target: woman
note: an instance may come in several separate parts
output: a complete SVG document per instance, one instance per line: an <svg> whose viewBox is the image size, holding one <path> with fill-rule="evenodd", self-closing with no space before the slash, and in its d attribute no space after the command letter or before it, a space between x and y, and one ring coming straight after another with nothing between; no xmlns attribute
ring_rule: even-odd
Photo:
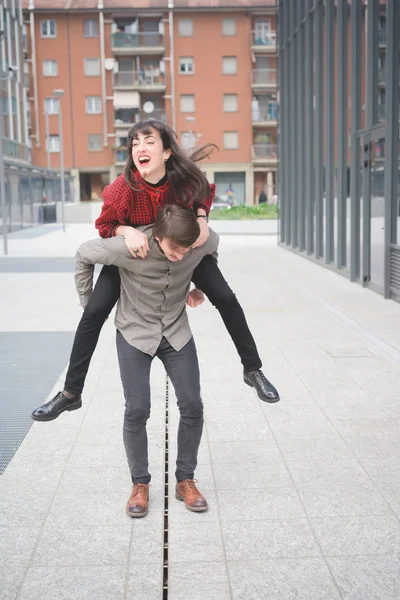
<svg viewBox="0 0 400 600"><path fill-rule="evenodd" d="M178 146L174 132L162 121L152 120L137 123L129 130L128 145L129 156L124 174L104 189L102 211L95 224L101 237L123 236L133 257L145 259L148 249L147 237L134 227L154 223L158 208L167 203L176 203L195 209L201 232L195 246L200 246L208 237L208 215L215 193L215 186L209 184L196 162L208 156L215 146L207 145L195 151L191 157L186 156ZM42 421L54 420L65 410L75 410L82 405L81 395L92 355L95 349L102 326L118 300L120 293L120 280L118 268L111 266L104 266L100 274L89 302L85 309L76 333L65 383L64 390L32 413L32 419ZM224 279L215 261L206 255L194 271L192 280L196 287L188 299L188 305L197 305L202 299L202 291L219 311L241 359L244 370L244 380L247 385L254 387L260 399L267 402L275 402L279 400L278 392L261 371L261 361L242 309L234 294Z"/></svg>

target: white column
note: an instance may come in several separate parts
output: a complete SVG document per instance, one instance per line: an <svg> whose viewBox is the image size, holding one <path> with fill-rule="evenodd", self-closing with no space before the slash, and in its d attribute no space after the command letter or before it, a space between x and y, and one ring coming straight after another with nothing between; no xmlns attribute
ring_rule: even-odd
<svg viewBox="0 0 400 600"><path fill-rule="evenodd" d="M267 188L266 192L268 203L271 203L274 192L273 185L273 172L268 170L267 175Z"/></svg>

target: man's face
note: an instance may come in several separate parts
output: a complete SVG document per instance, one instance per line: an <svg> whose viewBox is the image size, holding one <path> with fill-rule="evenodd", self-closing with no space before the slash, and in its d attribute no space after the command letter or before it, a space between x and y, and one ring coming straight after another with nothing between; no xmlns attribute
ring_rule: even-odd
<svg viewBox="0 0 400 600"><path fill-rule="evenodd" d="M162 241L156 238L159 246L167 258L169 260L173 262L177 261L182 260L185 255L189 252L190 248L177 247L170 242L172 241L168 238L164 238Z"/></svg>

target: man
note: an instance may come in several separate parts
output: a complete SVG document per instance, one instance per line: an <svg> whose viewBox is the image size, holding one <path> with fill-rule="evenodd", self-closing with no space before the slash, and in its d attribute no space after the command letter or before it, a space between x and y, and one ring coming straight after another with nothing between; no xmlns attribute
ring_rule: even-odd
<svg viewBox="0 0 400 600"><path fill-rule="evenodd" d="M121 296L117 306L115 321L117 329L117 349L125 400L123 438L133 485L132 492L126 507L127 513L133 517L144 517L148 511L150 474L148 470L148 455L146 425L150 412L150 368L154 355L161 359L175 388L180 414L178 433L178 452L176 466L176 497L184 502L189 510L199 512L207 509L207 502L195 485L194 476L203 426L203 407L201 398L198 359L186 312L186 305L193 271L205 255L215 254L218 246L218 237L211 229L209 239L201 247L191 248L199 236L200 229L194 211L175 204L165 206L159 209L154 226L147 226L139 228L148 237L149 249L146 260L138 261L132 257L122 237L94 240L83 244L77 251L75 279L82 306L87 306L92 290L94 264L118 265L121 278ZM188 298L193 307L203 302L197 291Z"/></svg>

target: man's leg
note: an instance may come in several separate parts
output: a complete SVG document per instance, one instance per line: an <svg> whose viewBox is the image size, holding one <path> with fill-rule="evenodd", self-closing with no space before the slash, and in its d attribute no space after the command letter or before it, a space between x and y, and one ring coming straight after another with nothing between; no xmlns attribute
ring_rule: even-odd
<svg viewBox="0 0 400 600"><path fill-rule="evenodd" d="M186 507L193 511L199 512L207 509L207 502L195 486L194 475L197 464L198 451L202 435L203 425L203 405L200 393L200 375L196 348L193 338L179 351L175 351L164 337L157 352L174 386L180 413L180 420L178 430L178 449L176 467L176 497L180 500L184 500Z"/></svg>
<svg viewBox="0 0 400 600"><path fill-rule="evenodd" d="M150 369L152 361L152 357L131 346L124 338L121 333L117 330L117 349L121 379L123 385L125 400L125 410L123 430L123 436L125 448L133 485L132 493L126 508L129 515L133 517L143 517L148 511L149 485L151 478L148 468L148 444L146 428L146 424L150 414Z"/></svg>
<svg viewBox="0 0 400 600"><path fill-rule="evenodd" d="M120 293L120 278L118 268L113 266L104 266L101 271L88 304L84 311L76 332L64 389L48 402L36 409L32 414L33 420L46 421L53 420L66 410L74 410L81 407L81 396L91 359L97 344L100 333L105 321L118 300Z"/></svg>
<svg viewBox="0 0 400 600"><path fill-rule="evenodd" d="M244 382L255 388L260 399L269 402L275 402L279 400L279 395L276 389L266 378L261 370L262 365L254 339L249 328L242 308L235 295L225 280L216 262L211 256L207 254L195 269L192 279L197 288L201 289L219 312L240 356L244 371Z"/></svg>

